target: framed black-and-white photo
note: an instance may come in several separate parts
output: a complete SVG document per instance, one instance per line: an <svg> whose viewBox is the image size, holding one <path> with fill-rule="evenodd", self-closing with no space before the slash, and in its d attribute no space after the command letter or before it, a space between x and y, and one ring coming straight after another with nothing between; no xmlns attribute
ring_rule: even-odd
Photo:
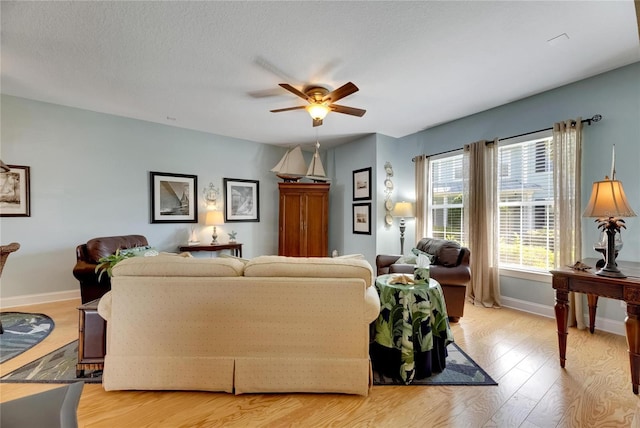
<svg viewBox="0 0 640 428"><path fill-rule="evenodd" d="M224 178L224 194L225 206L224 208L225 222L260 222L259 211L259 181L255 180L251 180Z"/></svg>
<svg viewBox="0 0 640 428"><path fill-rule="evenodd" d="M371 179L372 167L367 167L369 168L365 168L353 171L353 200L366 200L371 199L372 195L371 183Z"/></svg>
<svg viewBox="0 0 640 428"><path fill-rule="evenodd" d="M0 172L0 217L30 217L30 166L7 165L10 171Z"/></svg>
<svg viewBox="0 0 640 428"><path fill-rule="evenodd" d="M157 172L150 172L151 214L151 223L197 223L198 219L197 212L197 198L196 194L197 184L197 175L178 174Z"/></svg>
<svg viewBox="0 0 640 428"><path fill-rule="evenodd" d="M358 203L353 205L353 234L371 234L371 203Z"/></svg>

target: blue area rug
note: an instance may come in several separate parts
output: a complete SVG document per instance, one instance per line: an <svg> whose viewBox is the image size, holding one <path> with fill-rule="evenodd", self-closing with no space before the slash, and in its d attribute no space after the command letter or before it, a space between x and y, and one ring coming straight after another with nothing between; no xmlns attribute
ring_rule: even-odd
<svg viewBox="0 0 640 428"><path fill-rule="evenodd" d="M84 376L80 378L76 377L76 367L78 351L78 341L76 340L0 378L0 383L70 383L81 381L88 383L102 383L102 371L86 371ZM431 376L423 379L416 379L409 385L466 385L498 385L495 381L453 342L447 347L446 368L440 373L435 373ZM374 385L405 385L402 381L380 375L374 371Z"/></svg>
<svg viewBox="0 0 640 428"><path fill-rule="evenodd" d="M0 378L0 382L9 383L73 383L78 381L82 381L86 383L101 383L102 371L85 371L85 375L81 378L76 377L76 366L78 354L78 341L76 340L34 361L27 364Z"/></svg>
<svg viewBox="0 0 640 428"><path fill-rule="evenodd" d="M490 386L498 384L472 359L453 342L447 346L446 366L442 372L438 373L434 373L430 376L422 379L414 379L409 386L422 385L461 385L470 386L475 385ZM374 385L405 385L401 379L396 379L388 377L374 371Z"/></svg>
<svg viewBox="0 0 640 428"><path fill-rule="evenodd" d="M47 337L54 327L54 323L51 318L43 314L12 312L1 312L0 319L4 332L0 336L0 363L3 363L33 347Z"/></svg>

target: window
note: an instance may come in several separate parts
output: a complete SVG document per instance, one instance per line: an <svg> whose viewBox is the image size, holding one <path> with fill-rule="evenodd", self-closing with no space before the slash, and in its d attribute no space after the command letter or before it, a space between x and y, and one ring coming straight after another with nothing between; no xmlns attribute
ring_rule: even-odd
<svg viewBox="0 0 640 428"><path fill-rule="evenodd" d="M499 234L499 261L501 267L517 270L538 271L547 271L553 267L554 257L554 211L552 132L549 130L512 139L500 141L498 150ZM461 174L463 163L462 151L458 151L430 159L430 188L427 200L429 205L428 234L435 238L455 240L464 244L463 193L463 182Z"/></svg>
<svg viewBox="0 0 640 428"><path fill-rule="evenodd" d="M452 240L463 243L463 206L462 191L463 187L462 174L462 154L458 153L430 160L430 193L428 198L429 204L429 218L428 222L429 236L435 238Z"/></svg>
<svg viewBox="0 0 640 428"><path fill-rule="evenodd" d="M525 136L526 140L505 140L500 143L498 152L499 164L503 169L505 164L509 164L509 174L501 173L498 178L499 198L499 242L500 266L518 269L547 271L553 267L554 248L553 205L554 193L553 188L551 131L544 131L540 134Z"/></svg>

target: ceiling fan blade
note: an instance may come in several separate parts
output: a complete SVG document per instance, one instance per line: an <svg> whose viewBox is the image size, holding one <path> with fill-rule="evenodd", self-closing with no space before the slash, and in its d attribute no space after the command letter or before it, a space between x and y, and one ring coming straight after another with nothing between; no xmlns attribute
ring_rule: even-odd
<svg viewBox="0 0 640 428"><path fill-rule="evenodd" d="M336 89L323 97L322 101L332 103L337 101L349 95L358 91L359 90L357 86L351 82L349 82L344 85Z"/></svg>
<svg viewBox="0 0 640 428"><path fill-rule="evenodd" d="M285 89L303 99L310 102L312 101L312 99L302 92L294 87L286 83L282 83L278 85Z"/></svg>
<svg viewBox="0 0 640 428"><path fill-rule="evenodd" d="M313 119L313 127L315 127L319 126L323 124L323 120L321 119Z"/></svg>
<svg viewBox="0 0 640 428"><path fill-rule="evenodd" d="M366 112L366 110L362 109L344 106L333 104L332 103L329 107L331 110L336 112L362 117Z"/></svg>
<svg viewBox="0 0 640 428"><path fill-rule="evenodd" d="M270 112L275 112L273 113L280 112L289 111L293 110L304 109L307 107L305 106L298 106L296 107L283 108L281 109L270 110Z"/></svg>

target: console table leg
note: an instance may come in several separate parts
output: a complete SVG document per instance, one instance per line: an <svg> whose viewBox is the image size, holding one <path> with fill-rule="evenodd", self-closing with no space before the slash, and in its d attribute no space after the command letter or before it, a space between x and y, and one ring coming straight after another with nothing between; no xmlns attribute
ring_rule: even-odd
<svg viewBox="0 0 640 428"><path fill-rule="evenodd" d="M559 289L556 289L556 295L555 314L557 325L558 341L559 347L560 367L565 368L566 352L568 321L568 291Z"/></svg>
<svg viewBox="0 0 640 428"><path fill-rule="evenodd" d="M640 307L639 305L627 303L627 315L625 319L626 335L627 339L631 373L632 386L634 394L638 394L640 382Z"/></svg>
<svg viewBox="0 0 640 428"><path fill-rule="evenodd" d="M598 296L591 294L587 294L588 303L589 317L589 330L593 335L595 328L595 324L596 312L597 308Z"/></svg>

